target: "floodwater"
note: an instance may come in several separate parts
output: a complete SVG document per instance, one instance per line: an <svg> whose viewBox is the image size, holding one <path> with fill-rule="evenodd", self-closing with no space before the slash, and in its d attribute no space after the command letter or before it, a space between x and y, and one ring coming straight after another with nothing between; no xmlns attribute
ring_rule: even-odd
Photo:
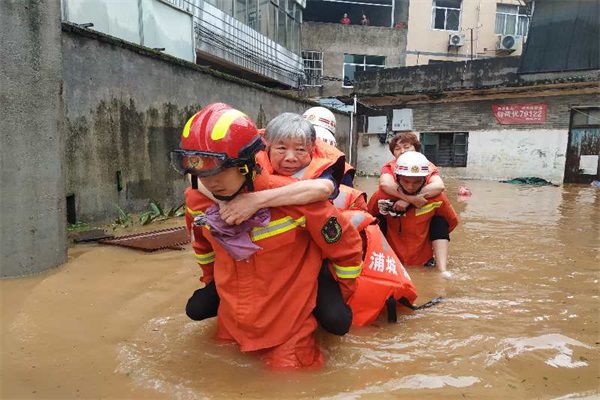
<svg viewBox="0 0 600 400"><path fill-rule="evenodd" d="M380 320L376 325L355 330L341 339L321 332L317 334L328 361L321 371L282 373L266 371L253 356L241 354L233 346L214 342L215 321L192 322L182 312L188 296L198 287L198 272L189 246L183 251L164 251L150 254L122 248L97 245L80 245L70 248L68 264L36 277L0 281L2 307L1 398L52 398L267 399L541 399L600 398L600 283L600 190L585 186L547 187L516 186L492 182L448 180L449 191L462 222L452 236L449 265L455 279L444 280L435 272L419 268L409 270L420 294L418 304L440 295L446 299L434 308L401 315L396 325ZM474 195L461 203L455 196L457 184L466 184ZM376 180L362 178L358 184L371 191ZM169 224L183 224L181 218Z"/></svg>

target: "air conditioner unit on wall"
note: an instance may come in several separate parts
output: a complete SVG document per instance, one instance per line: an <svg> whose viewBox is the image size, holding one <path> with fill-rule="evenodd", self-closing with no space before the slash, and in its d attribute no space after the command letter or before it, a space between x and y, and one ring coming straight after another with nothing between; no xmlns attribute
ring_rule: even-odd
<svg viewBox="0 0 600 400"><path fill-rule="evenodd" d="M521 42L521 38L514 35L501 35L498 42L497 46L497 50L511 52L517 50L519 47Z"/></svg>
<svg viewBox="0 0 600 400"><path fill-rule="evenodd" d="M451 34L449 35L449 39L448 46L456 47L460 47L464 45L465 39L465 35L463 34L458 33L456 34Z"/></svg>

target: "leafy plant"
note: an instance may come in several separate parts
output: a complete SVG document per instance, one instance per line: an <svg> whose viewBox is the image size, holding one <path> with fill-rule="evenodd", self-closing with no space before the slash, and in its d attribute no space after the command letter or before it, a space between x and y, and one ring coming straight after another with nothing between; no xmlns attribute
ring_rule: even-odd
<svg viewBox="0 0 600 400"><path fill-rule="evenodd" d="M127 227L133 225L133 221L131 216L130 213L123 209L117 205L115 205L116 208L118 212L118 216L114 221L112 225L113 225L113 229L117 227Z"/></svg>
<svg viewBox="0 0 600 400"><path fill-rule="evenodd" d="M166 213L167 218L180 217L185 215L185 207L184 209L185 204L181 204L178 206L169 208Z"/></svg>
<svg viewBox="0 0 600 400"><path fill-rule="evenodd" d="M148 207L149 209L141 214L139 220L141 225L146 225L156 220L157 221L164 220L175 217L184 216L184 204L174 207L169 208L165 213L159 202L151 201Z"/></svg>

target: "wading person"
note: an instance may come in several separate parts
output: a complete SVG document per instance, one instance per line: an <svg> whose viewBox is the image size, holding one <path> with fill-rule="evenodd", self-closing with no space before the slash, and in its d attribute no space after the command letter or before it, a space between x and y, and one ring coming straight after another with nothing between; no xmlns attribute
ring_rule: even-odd
<svg viewBox="0 0 600 400"><path fill-rule="evenodd" d="M418 208L428 203L428 199L441 193L446 189L437 167L433 163L429 162L429 174L426 178L425 184L419 192L412 195L407 195L398 185L394 172L396 165L396 161L400 155L408 151L421 151L421 144L415 132L410 131L396 134L389 143L389 148L394 157L394 159L383 166L381 172L379 183L379 188L394 200L394 210L400 212L404 212L408 207L413 206ZM444 227L448 223L440 216L434 216L431 222L432 230L444 229ZM435 266L435 259L428 260L427 266Z"/></svg>
<svg viewBox="0 0 600 400"><path fill-rule="evenodd" d="M412 195L408 195L399 190L399 186L395 177L396 161L400 155L408 151L421 151L421 144L417 136L414 132L402 132L395 135L391 140L389 144L389 149L395 158L382 167L379 183L379 188L391 197L399 200L396 205L396 209L400 211L404 209L410 204L416 207L420 207L426 203L428 197L436 196L444 191L445 186L436 166L430 162L429 165L429 174L426 178L426 183L419 192Z"/></svg>
<svg viewBox="0 0 600 400"><path fill-rule="evenodd" d="M360 238L357 232L330 203L325 201L303 206L290 206L262 208L243 224L235 225L226 224L219 214L218 205L195 189L190 188L186 190L187 222L193 234L193 244L197 259L204 272L202 280L207 284L213 283L218 296L217 338L236 341L242 351L257 351L267 364L274 368L319 367L323 359L314 338L316 321L312 314L316 303L317 281L323 257L332 260L336 269L353 273L360 272ZM217 199L230 200L243 193L269 188L273 184L268 174L260 172L255 157L264 144L253 122L241 112L223 104L212 104L193 116L186 124L182 136L180 149L173 152L174 163L180 171L198 177L202 183ZM205 312L205 304L196 304L194 297L205 297L197 290L187 303L186 314L196 320L196 308L201 313Z"/></svg>
<svg viewBox="0 0 600 400"><path fill-rule="evenodd" d="M428 197L426 204L419 207L409 206L405 211L397 212L393 209L394 200L390 200L390 196L380 188L369 201L368 205L370 213L380 219L382 229L388 241L404 265L411 266L425 265L434 255L436 260L436 267L446 278L452 275L446 270L448 254L449 234L458 224L458 217L445 194L441 193L435 196ZM395 170L396 181L398 188L404 195L413 196L421 191L429 174L429 162L423 154L413 151L403 152L397 160ZM441 217L436 224L432 223L435 216Z"/></svg>
<svg viewBox="0 0 600 400"><path fill-rule="evenodd" d="M352 324L358 326L366 325L374 320L382 309L387 298L391 296L398 300L404 296L411 303L416 299L416 291L402 265L386 242L373 217L366 212L366 195L362 192L340 184L338 195L333 199L333 203L343 214L362 234L365 264L369 266L368 277L364 279L360 292L350 300L349 294L354 291L355 278L362 279L356 274L352 274L332 267L328 260L324 263L319 274L317 304L315 315L323 327L329 332L340 335L346 333ZM284 113L271 120L263 134L268 149L258 158L267 170L276 175L290 177L290 183L297 179L304 179L307 185L322 178L321 172L340 165L338 158L339 153L326 150L327 146L316 139L314 128L298 114ZM251 212L266 204L256 200L264 195L269 198L268 190L239 196L234 202L250 208ZM353 313L354 309L357 313L355 319Z"/></svg>
<svg viewBox="0 0 600 400"><path fill-rule="evenodd" d="M288 185L284 187L244 194L223 205L221 215L229 223L236 224L241 222L261 208L275 206L300 204L337 198L339 193L339 184L344 173L345 157L339 150L316 139L315 127L300 115L292 113L283 113L271 120L264 131L264 138L268 148L256 157L266 172L287 180ZM336 268L334 263L324 262L319 275L317 303L314 313L322 327L329 332L338 335L343 335L348 332L352 323L352 312L347 302L354 289L356 279L361 271Z"/></svg>

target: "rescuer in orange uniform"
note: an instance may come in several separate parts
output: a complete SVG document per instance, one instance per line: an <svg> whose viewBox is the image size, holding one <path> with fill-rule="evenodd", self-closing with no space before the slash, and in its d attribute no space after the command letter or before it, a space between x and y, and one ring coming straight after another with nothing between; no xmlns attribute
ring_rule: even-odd
<svg viewBox="0 0 600 400"><path fill-rule="evenodd" d="M378 217L383 224L382 228L388 241L404 265L410 266L423 265L430 260L435 248L436 266L445 278L452 276L446 269L449 234L458 224L458 217L444 193L428 198L426 204L419 208L410 207L402 214L397 216L392 207L393 201L389 202L390 196L379 189L369 201L368 205L370 214ZM408 151L401 155L396 162L395 174L400 189L407 195L418 193L425 183L429 172L429 162L425 156L418 152ZM440 225L433 229L431 222L434 216L442 216L447 225ZM439 241L438 245L432 248L432 243Z"/></svg>
<svg viewBox="0 0 600 400"><path fill-rule="evenodd" d="M314 337L316 322L312 314L316 301L317 279L323 256L331 260L337 270L352 274L360 273L361 245L358 233L329 202L319 202L305 206L272 207L261 211L269 217L265 222L263 215L255 219L255 225L239 225L239 230L232 235L227 224L222 221L215 210L218 206L197 190L188 189L186 193L187 221L192 231L197 260L203 267L205 283L214 281L219 297L217 338L236 341L242 351L257 351L269 366L276 368L318 367L323 361ZM274 183L267 174L256 175L260 168L256 164L255 155L262 147L262 139L252 121L242 113L222 104L213 104L205 108L190 119L183 130L181 148L173 152L172 159L180 171L197 176L205 187L218 199L227 200L242 192L270 188ZM192 318L194 310L189 307L196 292L189 301L186 311ZM234 249L244 248L245 256L241 257Z"/></svg>
<svg viewBox="0 0 600 400"><path fill-rule="evenodd" d="M373 217L366 212L366 197L363 192L340 184L338 196L333 199L333 203L361 233L364 239L363 245L365 262L370 267L355 279L349 279L335 271L330 271L326 263L321 270L315 315L324 328L332 333L341 334L346 333L351 325L362 326L370 323L379 315L390 295L397 301L404 297L411 303L416 299L416 291L402 265L385 240ZM268 150L263 156L262 161L269 171L282 176L287 176L297 179L307 179L313 181L341 159L338 151L315 139L312 129L298 114L284 113L273 119L268 125L264 135ZM357 290L352 297L344 295L349 285L358 285Z"/></svg>
<svg viewBox="0 0 600 400"><path fill-rule="evenodd" d="M267 172L271 173L286 181L288 185L270 190L245 193L222 205L221 214L224 220L231 224L241 223L260 208L287 205L296 205L336 198L339 192L338 186L344 174L345 155L336 148L316 139L315 127L302 116L292 113L283 113L274 118L267 126L264 136L267 146L267 151L258 153L257 159ZM323 328L329 332L338 335L343 335L348 332L352 323L352 311L346 303L354 288L355 280L358 274L352 274L332 268L330 263L324 263L319 275L317 303L314 313Z"/></svg>
<svg viewBox="0 0 600 400"><path fill-rule="evenodd" d="M396 161L400 155L408 151L421 151L421 144L415 132L402 132L397 134L390 140L389 149L395 158L382 167L379 183L379 188L393 198L398 199L395 205L397 211L403 211L410 204L418 208L427 203L427 198L437 195L443 192L445 188L444 182L441 178L437 167L433 163L429 162L429 174L426 178L425 184L418 193L412 195L408 195L399 190L394 171L396 166Z"/></svg>

